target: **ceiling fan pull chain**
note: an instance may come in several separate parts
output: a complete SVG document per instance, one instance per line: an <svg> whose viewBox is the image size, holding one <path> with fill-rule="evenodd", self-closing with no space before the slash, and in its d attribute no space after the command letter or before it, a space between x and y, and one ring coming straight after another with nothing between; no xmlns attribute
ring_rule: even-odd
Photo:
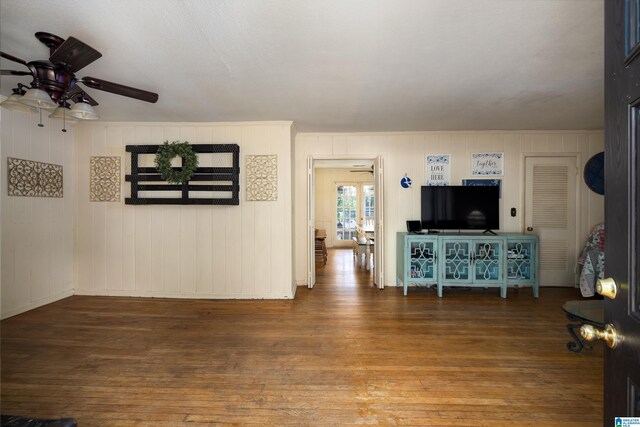
<svg viewBox="0 0 640 427"><path fill-rule="evenodd" d="M65 109L63 104L63 123L62 132L66 133L67 132L66 127L66 107Z"/></svg>
<svg viewBox="0 0 640 427"><path fill-rule="evenodd" d="M42 123L42 108L38 108L39 112L39 122L37 126L40 127L44 127L44 125Z"/></svg>

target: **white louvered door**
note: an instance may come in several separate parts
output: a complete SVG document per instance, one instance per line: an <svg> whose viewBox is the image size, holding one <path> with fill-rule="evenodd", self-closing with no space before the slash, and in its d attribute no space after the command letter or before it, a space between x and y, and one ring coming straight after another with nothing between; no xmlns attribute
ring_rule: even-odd
<svg viewBox="0 0 640 427"><path fill-rule="evenodd" d="M540 282L542 286L573 286L576 282L577 242L577 202L576 198L577 170L576 157L525 157L525 233L538 235L540 240Z"/></svg>

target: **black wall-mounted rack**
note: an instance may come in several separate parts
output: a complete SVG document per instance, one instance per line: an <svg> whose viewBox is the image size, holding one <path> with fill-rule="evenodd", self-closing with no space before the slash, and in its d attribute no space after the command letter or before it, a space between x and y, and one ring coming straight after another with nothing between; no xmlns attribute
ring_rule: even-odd
<svg viewBox="0 0 640 427"><path fill-rule="evenodd" d="M126 152L131 153L131 173L125 176L125 180L131 183L131 197L125 199L125 204L140 205L162 204L167 205L239 205L239 146L235 144L192 144L192 148L195 153L232 154L232 165L221 167L198 167L189 181L183 184L170 184L164 181L155 167L139 167L139 155L155 155L160 145L126 145ZM139 192L145 192L164 191L181 191L181 197L168 198L164 197L139 197ZM195 191L222 192L229 193L231 197L211 198L200 198L190 197L190 193ZM207 184L198 184L198 182L207 182Z"/></svg>

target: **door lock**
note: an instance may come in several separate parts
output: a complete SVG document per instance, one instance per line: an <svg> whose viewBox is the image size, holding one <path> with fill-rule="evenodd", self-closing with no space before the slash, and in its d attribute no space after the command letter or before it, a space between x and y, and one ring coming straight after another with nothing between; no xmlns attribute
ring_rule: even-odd
<svg viewBox="0 0 640 427"><path fill-rule="evenodd" d="M533 232L533 227L527 227L527 231L531 232L532 230Z"/></svg>
<svg viewBox="0 0 640 427"><path fill-rule="evenodd" d="M596 291L597 293L610 299L614 299L617 294L617 284L613 278L606 278L602 279L598 279L596 285Z"/></svg>

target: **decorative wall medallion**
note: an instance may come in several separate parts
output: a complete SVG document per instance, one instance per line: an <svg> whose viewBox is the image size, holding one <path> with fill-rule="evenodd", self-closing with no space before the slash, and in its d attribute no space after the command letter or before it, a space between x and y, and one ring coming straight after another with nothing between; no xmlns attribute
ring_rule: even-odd
<svg viewBox="0 0 640 427"><path fill-rule="evenodd" d="M247 201L273 201L277 200L277 155L246 155L247 184Z"/></svg>
<svg viewBox="0 0 640 427"><path fill-rule="evenodd" d="M407 189L412 187L412 181L410 177L405 173L403 179L402 177L400 182L401 186L401 187Z"/></svg>
<svg viewBox="0 0 640 427"><path fill-rule="evenodd" d="M120 201L121 176L121 159L117 156L110 157L106 156L92 156L90 159L90 201L95 202L116 202Z"/></svg>
<svg viewBox="0 0 640 427"><path fill-rule="evenodd" d="M59 165L45 163L7 157L8 169L8 196L41 197L63 197L63 167Z"/></svg>

